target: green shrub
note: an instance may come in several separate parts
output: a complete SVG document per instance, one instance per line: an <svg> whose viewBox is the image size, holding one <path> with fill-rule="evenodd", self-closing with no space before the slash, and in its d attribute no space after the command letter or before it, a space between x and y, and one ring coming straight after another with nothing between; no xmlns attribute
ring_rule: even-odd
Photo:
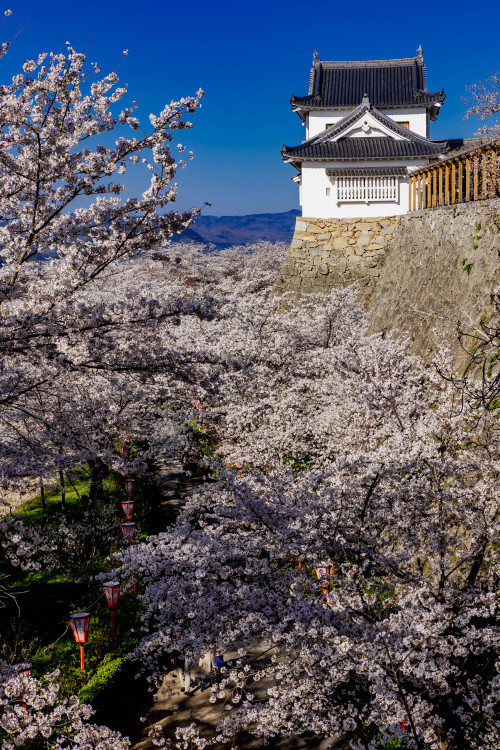
<svg viewBox="0 0 500 750"><path fill-rule="evenodd" d="M106 655L88 682L79 692L79 697L82 702L94 705L102 697L102 693L115 685L118 678L123 671L125 663L128 661L127 657L121 656L116 657L111 653Z"/></svg>

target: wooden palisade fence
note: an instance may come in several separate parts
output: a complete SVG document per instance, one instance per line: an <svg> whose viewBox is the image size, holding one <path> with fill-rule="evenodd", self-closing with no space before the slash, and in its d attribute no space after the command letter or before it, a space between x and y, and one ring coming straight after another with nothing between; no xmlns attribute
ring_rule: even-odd
<svg viewBox="0 0 500 750"><path fill-rule="evenodd" d="M409 177L409 210L416 210L456 204L500 196L500 142L496 141L456 155L435 163L411 173Z"/></svg>

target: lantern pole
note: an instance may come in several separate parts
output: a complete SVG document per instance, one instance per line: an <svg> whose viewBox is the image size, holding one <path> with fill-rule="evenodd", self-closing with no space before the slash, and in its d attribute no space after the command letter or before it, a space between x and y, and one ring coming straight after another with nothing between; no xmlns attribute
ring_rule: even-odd
<svg viewBox="0 0 500 750"><path fill-rule="evenodd" d="M115 612L112 608L110 611L111 621L111 627L112 643L112 647L114 651L115 645Z"/></svg>
<svg viewBox="0 0 500 750"><path fill-rule="evenodd" d="M125 543L129 545L133 544L135 534L136 526L135 522L126 521L120 524L120 525L124 538ZM137 576L134 572L134 594L137 595Z"/></svg>

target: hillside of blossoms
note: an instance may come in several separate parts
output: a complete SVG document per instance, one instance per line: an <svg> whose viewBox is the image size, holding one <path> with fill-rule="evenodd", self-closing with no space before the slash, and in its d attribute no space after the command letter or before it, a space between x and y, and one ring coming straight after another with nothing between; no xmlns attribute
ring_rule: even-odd
<svg viewBox="0 0 500 750"><path fill-rule="evenodd" d="M430 362L414 354L403 334L372 334L356 285L319 295L276 295L275 286L289 246L263 242L221 249L182 240L200 209L176 212L176 173L191 157L178 141L194 121L204 91L171 102L149 117L130 104L115 72L104 76L68 43L64 52L40 55L0 88L0 475L0 745L3 750L125 750L133 746L187 749L278 746L364 750L496 750L500 747L499 486L500 333L495 319L461 338L471 364L457 372L446 339ZM150 183L140 196L123 196L129 170L144 170ZM166 513L168 483L174 475L182 492ZM212 721L204 722L185 709L193 695ZM171 699L168 718L153 711L158 695Z"/></svg>

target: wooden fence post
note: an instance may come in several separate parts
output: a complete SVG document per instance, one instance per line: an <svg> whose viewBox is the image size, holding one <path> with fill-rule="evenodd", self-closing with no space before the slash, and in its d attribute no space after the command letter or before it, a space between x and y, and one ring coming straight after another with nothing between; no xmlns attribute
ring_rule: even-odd
<svg viewBox="0 0 500 750"><path fill-rule="evenodd" d="M488 183L488 156L490 155L491 147L487 147L482 153L482 164L481 187L481 198L487 198L489 194Z"/></svg>
<svg viewBox="0 0 500 750"><path fill-rule="evenodd" d="M477 155L474 155L473 160L473 201L478 200L479 196L479 166L478 159Z"/></svg>

